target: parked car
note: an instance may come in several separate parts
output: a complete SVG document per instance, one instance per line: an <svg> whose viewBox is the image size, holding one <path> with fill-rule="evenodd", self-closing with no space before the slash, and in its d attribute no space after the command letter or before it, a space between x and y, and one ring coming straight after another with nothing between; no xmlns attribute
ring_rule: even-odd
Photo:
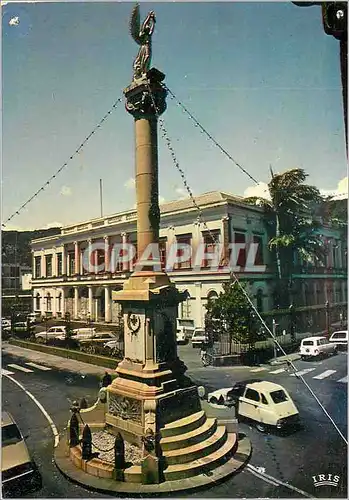
<svg viewBox="0 0 349 500"><path fill-rule="evenodd" d="M197 347L201 347L202 343L208 341L208 337L204 329L202 328L195 328L193 335L191 339L192 346L193 348Z"/></svg>
<svg viewBox="0 0 349 500"><path fill-rule="evenodd" d="M34 324L40 322L41 320L41 313L33 312L28 314L27 318L29 321L29 322Z"/></svg>
<svg viewBox="0 0 349 500"><path fill-rule="evenodd" d="M10 331L11 329L11 321L10 319L2 318L1 323L1 327L2 331Z"/></svg>
<svg viewBox="0 0 349 500"><path fill-rule="evenodd" d="M326 337L322 336L316 336L312 337L309 337L302 339L300 347L300 354L302 359L316 357L326 356L337 353L337 347L335 343L330 343Z"/></svg>
<svg viewBox="0 0 349 500"><path fill-rule="evenodd" d="M176 340L178 344L185 344L187 341L186 332L184 327L178 327L176 331Z"/></svg>
<svg viewBox="0 0 349 500"><path fill-rule="evenodd" d="M227 406L236 406L236 413L238 418L244 418L253 421L260 432L264 432L270 428L279 429L279 430L299 425L300 420L298 410L288 392L281 385L267 381L253 379L236 383L232 388L226 389L221 389L208 395L208 402L213 402L225 399ZM216 398L212 401L212 397Z"/></svg>
<svg viewBox="0 0 349 500"><path fill-rule="evenodd" d="M25 321L20 321L13 324L12 330L17 333L20 332L26 332L28 328L27 322Z"/></svg>
<svg viewBox="0 0 349 500"><path fill-rule="evenodd" d="M67 327L65 326L52 326L54 327L50 327L47 331L42 331L36 334L35 335L36 340L39 342L44 342L49 339L55 338L60 339L64 339L66 336Z"/></svg>
<svg viewBox="0 0 349 500"><path fill-rule="evenodd" d="M333 333L329 339L330 344L335 344L337 347L337 349L344 348L344 349L348 347L348 331L342 330L341 331L337 331Z"/></svg>
<svg viewBox="0 0 349 500"><path fill-rule="evenodd" d="M1 430L2 432L2 453L1 468L3 492L6 493L14 489L20 489L21 494L26 493L27 489L37 489L41 488L41 477L36 465L31 459L23 437L16 423L11 415L6 412L2 412Z"/></svg>

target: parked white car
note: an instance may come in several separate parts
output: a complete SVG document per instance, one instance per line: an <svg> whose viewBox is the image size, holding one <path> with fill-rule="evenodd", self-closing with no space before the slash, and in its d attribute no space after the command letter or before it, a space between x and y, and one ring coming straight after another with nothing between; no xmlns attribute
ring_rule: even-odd
<svg viewBox="0 0 349 500"><path fill-rule="evenodd" d="M330 342L326 337L322 336L316 336L312 337L308 337L301 340L300 353L302 359L305 359L315 357L327 356L333 354L337 353L337 348L336 344Z"/></svg>
<svg viewBox="0 0 349 500"><path fill-rule="evenodd" d="M48 329L46 333L46 331L42 331L36 334L35 335L36 340L39 342L44 342L48 339L56 338L59 339L64 339L66 335L66 326L53 326Z"/></svg>
<svg viewBox="0 0 349 500"><path fill-rule="evenodd" d="M203 342L207 342L208 338L208 337L204 329L202 328L196 328L191 339L192 347L201 347L201 346Z"/></svg>
<svg viewBox="0 0 349 500"><path fill-rule="evenodd" d="M186 343L187 340L185 328L183 327L178 327L176 333L176 340L178 344L185 343Z"/></svg>
<svg viewBox="0 0 349 500"><path fill-rule="evenodd" d="M264 432L270 427L280 429L299 425L299 412L290 395L285 388L278 384L267 381L253 379L238 382L231 388L226 388L215 391L208 395L208 402L215 405L235 406L238 418L244 418L253 421L260 432Z"/></svg>
<svg viewBox="0 0 349 500"><path fill-rule="evenodd" d="M348 331L342 330L341 331L337 331L333 333L329 339L329 342L335 344L338 348L342 347L343 348L348 347Z"/></svg>
<svg viewBox="0 0 349 500"><path fill-rule="evenodd" d="M7 331L11 330L11 320L3 318L2 317L1 324L1 328L3 331Z"/></svg>
<svg viewBox="0 0 349 500"><path fill-rule="evenodd" d="M30 323L36 323L40 322L41 318L41 315L42 314L33 312L28 314L27 319L28 319Z"/></svg>

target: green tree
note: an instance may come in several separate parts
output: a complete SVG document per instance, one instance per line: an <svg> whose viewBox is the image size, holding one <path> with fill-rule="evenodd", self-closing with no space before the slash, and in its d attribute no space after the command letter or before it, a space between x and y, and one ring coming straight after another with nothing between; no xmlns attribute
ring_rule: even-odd
<svg viewBox="0 0 349 500"><path fill-rule="evenodd" d="M254 314L253 309L239 285L236 281L223 284L223 290L217 298L209 301L206 306L207 312L207 326L209 332L216 340L228 337L231 355L232 340L243 343L254 344L256 340L256 327L254 320Z"/></svg>
<svg viewBox="0 0 349 500"><path fill-rule="evenodd" d="M270 230L269 249L273 251L275 256L278 280L276 291L276 299L279 306L284 307L288 306L290 302L290 289L295 262L295 254L301 260L315 265L324 261L325 254L321 237L319 233L318 210L324 200L319 191L316 187L305 184L307 175L303 169L297 168L276 174L272 173L272 177L268 185L269 197L250 197L244 199L249 203L262 206L267 215Z"/></svg>

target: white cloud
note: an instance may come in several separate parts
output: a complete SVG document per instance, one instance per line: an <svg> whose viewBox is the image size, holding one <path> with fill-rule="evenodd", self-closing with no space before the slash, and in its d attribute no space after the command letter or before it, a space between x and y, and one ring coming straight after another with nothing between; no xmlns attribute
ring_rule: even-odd
<svg viewBox="0 0 349 500"><path fill-rule="evenodd" d="M59 227L61 227L64 225L60 222L54 221L55 222L51 222L47 224L43 227L43 229L47 229Z"/></svg>
<svg viewBox="0 0 349 500"><path fill-rule="evenodd" d="M62 186L60 193L63 196L70 196L72 195L72 191L71 187L67 186Z"/></svg>
<svg viewBox="0 0 349 500"><path fill-rule="evenodd" d="M135 178L131 178L133 177L129 178L124 184L124 187L131 190L134 189L135 189Z"/></svg>
<svg viewBox="0 0 349 500"><path fill-rule="evenodd" d="M183 199L188 198L189 194L185 188L181 187L177 187L175 190L175 193L179 196L178 198L179 200Z"/></svg>
<svg viewBox="0 0 349 500"><path fill-rule="evenodd" d="M16 16L10 19L8 24L11 26L18 26L20 24L20 20L18 16Z"/></svg>
<svg viewBox="0 0 349 500"><path fill-rule="evenodd" d="M336 199L343 199L348 198L348 176L346 176L338 182L337 187L336 189L320 189L321 194L325 196L331 196L335 198Z"/></svg>
<svg viewBox="0 0 349 500"><path fill-rule="evenodd" d="M268 186L267 184L263 182L259 182L257 185L251 186L247 188L244 192L243 196L246 197L259 197L264 198L270 200L270 196Z"/></svg>

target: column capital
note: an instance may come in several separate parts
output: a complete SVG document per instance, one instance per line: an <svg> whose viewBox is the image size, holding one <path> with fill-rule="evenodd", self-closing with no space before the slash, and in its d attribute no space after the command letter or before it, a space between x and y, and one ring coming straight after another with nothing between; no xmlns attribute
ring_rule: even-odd
<svg viewBox="0 0 349 500"><path fill-rule="evenodd" d="M221 220L224 221L229 221L230 217L229 215L224 215Z"/></svg>
<svg viewBox="0 0 349 500"><path fill-rule="evenodd" d="M86 240L88 244L92 244L92 238L89 238Z"/></svg>
<svg viewBox="0 0 349 500"><path fill-rule="evenodd" d="M127 232L123 231L125 232L121 232L120 234L123 238L127 236Z"/></svg>
<svg viewBox="0 0 349 500"><path fill-rule="evenodd" d="M165 76L157 70L155 70L158 74L156 78L150 79L146 76L134 82L123 91L126 99L125 106L126 109L136 120L142 118L155 118L163 113L166 109L166 101L167 91L161 84L161 82Z"/></svg>
<svg viewBox="0 0 349 500"><path fill-rule="evenodd" d="M76 246L79 245L79 241L74 241L74 245Z"/></svg>
<svg viewBox="0 0 349 500"><path fill-rule="evenodd" d="M103 237L104 241L108 241L110 237L109 235L104 235Z"/></svg>

